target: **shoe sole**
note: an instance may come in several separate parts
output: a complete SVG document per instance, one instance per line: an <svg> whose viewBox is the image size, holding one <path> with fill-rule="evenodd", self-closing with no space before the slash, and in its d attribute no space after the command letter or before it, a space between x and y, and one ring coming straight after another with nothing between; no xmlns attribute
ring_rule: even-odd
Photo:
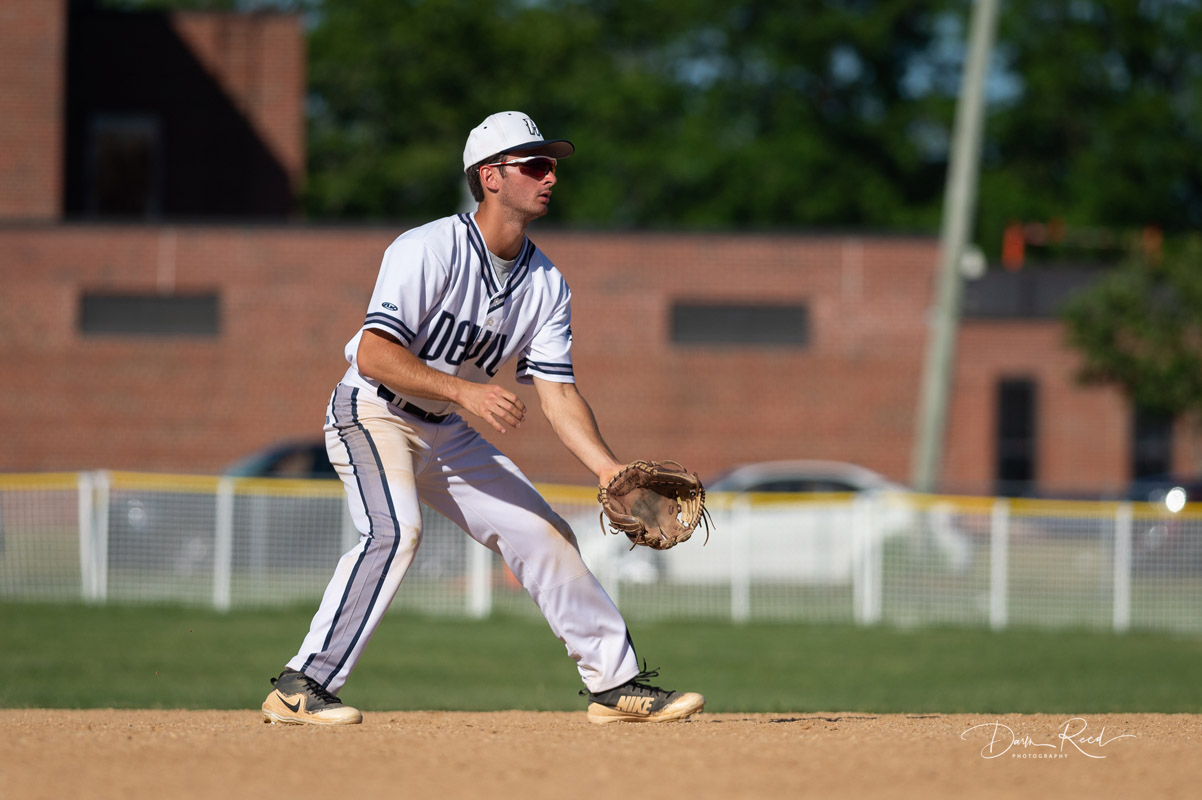
<svg viewBox="0 0 1202 800"><path fill-rule="evenodd" d="M590 704L588 708L588 721L594 724L608 724L617 722L634 723L657 723L679 721L701 712L704 708L705 698L697 693L688 693L678 698L671 704L658 712L648 715L636 715L596 703Z"/></svg>
<svg viewBox="0 0 1202 800"><path fill-rule="evenodd" d="M361 724L363 719L326 720L315 718L286 717L265 709L263 713L265 723L289 725L304 725L337 726L357 724Z"/></svg>
<svg viewBox="0 0 1202 800"><path fill-rule="evenodd" d="M273 693L263 704L261 708L265 723L292 725L307 725L332 726L358 724L362 723L362 714L355 709L343 706L343 711L354 711L353 715L345 715L340 718L324 718L310 714L294 714L289 711L276 710L272 701L277 696Z"/></svg>

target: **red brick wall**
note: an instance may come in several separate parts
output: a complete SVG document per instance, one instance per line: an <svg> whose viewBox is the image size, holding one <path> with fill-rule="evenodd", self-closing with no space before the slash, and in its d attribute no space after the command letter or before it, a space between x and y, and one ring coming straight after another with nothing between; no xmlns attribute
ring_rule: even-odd
<svg viewBox="0 0 1202 800"><path fill-rule="evenodd" d="M302 190L305 172L305 138L306 50L301 17L295 14L238 14L195 12L181 12L172 15L171 25L247 118L265 144L289 175L296 194Z"/></svg>
<svg viewBox="0 0 1202 800"><path fill-rule="evenodd" d="M620 457L678 457L706 474L742 461L805 457L855 460L902 478L906 472L923 330L917 309L924 305L933 265L933 243L923 240L818 238L794 236L629 236L535 235L537 242L561 265L574 289L574 336L578 381ZM669 315L672 299L800 300L809 304L812 346L804 350L755 347L678 347L669 343Z"/></svg>
<svg viewBox="0 0 1202 800"><path fill-rule="evenodd" d="M378 229L45 226L0 229L0 275L5 285L0 315L0 413L18 422L0 456L0 469L124 468L213 471L250 450L280 438L318 433L327 395L345 367L340 350L361 322L383 249L401 229ZM535 238L565 272L574 290L574 336L578 378L612 444L622 457L676 457L707 474L739 461L802 456L852 459L904 478L923 332L919 322L931 271L933 244L922 240L731 236L605 235L542 232ZM197 289L221 289L224 329L215 341L80 337L76 329L80 292L91 289L165 291ZM804 350L748 347L674 347L667 339L672 300L733 297L757 300L803 299L810 307L812 346ZM535 407L529 425L497 440L535 477L546 480L587 480L585 470L557 443ZM538 406L532 388L519 388L529 405ZM501 372L513 387L511 368Z"/></svg>
<svg viewBox="0 0 1202 800"><path fill-rule="evenodd" d="M383 250L403 228L0 226L0 413L9 423L0 471L113 468L214 472L249 451L283 438L319 435L326 398L346 366L340 351L361 323ZM533 237L561 268L574 290L574 354L579 385L621 459L676 457L706 476L743 461L796 457L849 460L907 481L937 243L925 239L731 235L597 234L533 230ZM1055 322L969 322L962 327L942 486L948 490L987 494L993 486L996 383L1002 376L1034 377L1040 391L1039 479L1046 490L1082 491L1117 488L1127 480L1127 406L1113 390L1077 387L1072 376L1076 362ZM79 336L77 318L80 292L98 289L169 291L219 289L224 327L217 339L153 341ZM672 345L668 327L674 299L802 300L810 308L811 344L805 349ZM491 437L538 481L587 482L591 477L555 439L539 410L533 387L516 387L509 364L499 379L522 394L532 412L521 430Z"/></svg>
<svg viewBox="0 0 1202 800"><path fill-rule="evenodd" d="M1130 410L1125 400L1114 390L1079 385L1075 378L1080 358L1064 344L1064 327L1055 321L967 321L962 324L958 347L950 429L943 482L948 488L988 492L993 484L998 381L1009 378L1033 379L1037 386L1037 445L1036 476L1042 491L1071 493L1116 492L1129 480Z"/></svg>
<svg viewBox="0 0 1202 800"><path fill-rule="evenodd" d="M241 454L280 437L320 432L325 399L341 373L338 350L361 321L379 253L392 237L391 232L320 232L311 230L56 226L0 232L0 278L5 286L0 307L0 413L8 413L18 429L0 454L0 469L113 468L214 471ZM221 288L223 331L218 339L145 341L137 338L81 338L76 323L80 293L90 289L165 291Z"/></svg>
<svg viewBox="0 0 1202 800"><path fill-rule="evenodd" d="M0 219L56 219L62 211L62 118L65 59L66 0L6 0L0 4Z"/></svg>

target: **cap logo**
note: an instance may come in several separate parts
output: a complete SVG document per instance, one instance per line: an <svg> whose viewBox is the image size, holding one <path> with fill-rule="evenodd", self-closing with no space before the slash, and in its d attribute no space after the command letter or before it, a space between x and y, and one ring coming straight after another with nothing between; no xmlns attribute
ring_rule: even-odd
<svg viewBox="0 0 1202 800"><path fill-rule="evenodd" d="M529 132L532 136L541 137L541 135L537 127L530 118L527 117L523 120Z"/></svg>

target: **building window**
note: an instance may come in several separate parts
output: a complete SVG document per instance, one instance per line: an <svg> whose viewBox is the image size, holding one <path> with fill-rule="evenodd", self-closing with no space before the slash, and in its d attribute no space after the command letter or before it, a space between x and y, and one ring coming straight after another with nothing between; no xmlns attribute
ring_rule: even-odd
<svg viewBox="0 0 1202 800"><path fill-rule="evenodd" d="M1019 496L1032 492L1037 479L1037 384L1031 379L1002 379L998 385L997 392L995 492L1003 496Z"/></svg>
<svg viewBox="0 0 1202 800"><path fill-rule="evenodd" d="M808 307L798 303L744 303L676 301L671 310L671 338L674 343L690 345L758 345L796 347L807 347L809 342Z"/></svg>
<svg viewBox="0 0 1202 800"><path fill-rule="evenodd" d="M86 336L102 336L109 335L215 337L219 334L220 320L219 296L215 293L181 294L165 295L151 294L86 292L82 295L79 307L79 331Z"/></svg>
<svg viewBox="0 0 1202 800"><path fill-rule="evenodd" d="M161 127L157 117L145 114L101 114L93 117L89 124L87 209L93 215L107 217L145 218L157 216L162 212Z"/></svg>
<svg viewBox="0 0 1202 800"><path fill-rule="evenodd" d="M1173 416L1135 408L1133 413L1131 450L1132 458L1131 466L1132 478L1136 479L1172 473Z"/></svg>

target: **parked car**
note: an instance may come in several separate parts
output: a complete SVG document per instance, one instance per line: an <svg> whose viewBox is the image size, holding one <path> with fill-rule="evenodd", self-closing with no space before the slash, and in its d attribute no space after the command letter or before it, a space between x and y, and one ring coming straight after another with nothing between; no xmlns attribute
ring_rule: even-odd
<svg viewBox="0 0 1202 800"><path fill-rule="evenodd" d="M865 467L845 462L821 460L788 460L744 464L706 482L707 492L802 493L868 493L909 492L907 488Z"/></svg>
<svg viewBox="0 0 1202 800"><path fill-rule="evenodd" d="M328 521L332 512L340 518L345 514L346 502L340 493L338 498L290 498L282 503L266 497L247 503L251 514L257 510L263 518L275 517L279 542L275 549L285 557L295 559L300 551L312 554L309 559L320 565L332 566L349 542L328 534L339 529ZM328 458L324 439L284 441L255 452L237 461L226 469L226 474L239 477L257 477L326 480L340 478ZM470 539L448 519L427 506L423 508L424 532L422 545L409 571L408 575L439 579L462 575L466 567ZM302 537L309 539L304 547L297 548L296 540ZM323 515L327 521L314 523Z"/></svg>
<svg viewBox="0 0 1202 800"><path fill-rule="evenodd" d="M212 568L216 507L211 493L165 488L152 491L136 486L110 490L108 543L110 563L115 566L167 570L181 576L203 573ZM339 533L340 501L308 496L281 501L267 496L243 498L236 507L235 528L240 532L250 529L265 532L248 542L241 536L235 539L234 563L262 565L273 551L296 550L286 539L312 527L324 541L327 528ZM289 440L264 447L234 462L223 471L227 476L319 479L338 478L326 454L323 440ZM342 548L336 535L331 546L317 556L321 563L331 563Z"/></svg>
<svg viewBox="0 0 1202 800"><path fill-rule="evenodd" d="M324 479L338 479L337 474L329 459L324 439L314 440L295 440L276 443L242 458L227 467L225 474L237 477L262 477Z"/></svg>
<svg viewBox="0 0 1202 800"><path fill-rule="evenodd" d="M631 551L625 537L578 536L587 562L606 581L650 582L665 579L681 582L725 582L731 578L733 564L744 558L753 579L829 583L849 581L856 556L856 498L875 498L873 518L867 522L868 536L881 539L915 531L921 521L913 504L907 502L908 488L856 463L819 460L789 460L744 464L705 482L716 531L704 548L704 529L687 542L665 553L639 548ZM932 526L935 545L959 567L966 563L971 553L971 543L951 530ZM812 499L804 505L767 502L772 494L810 495Z"/></svg>

